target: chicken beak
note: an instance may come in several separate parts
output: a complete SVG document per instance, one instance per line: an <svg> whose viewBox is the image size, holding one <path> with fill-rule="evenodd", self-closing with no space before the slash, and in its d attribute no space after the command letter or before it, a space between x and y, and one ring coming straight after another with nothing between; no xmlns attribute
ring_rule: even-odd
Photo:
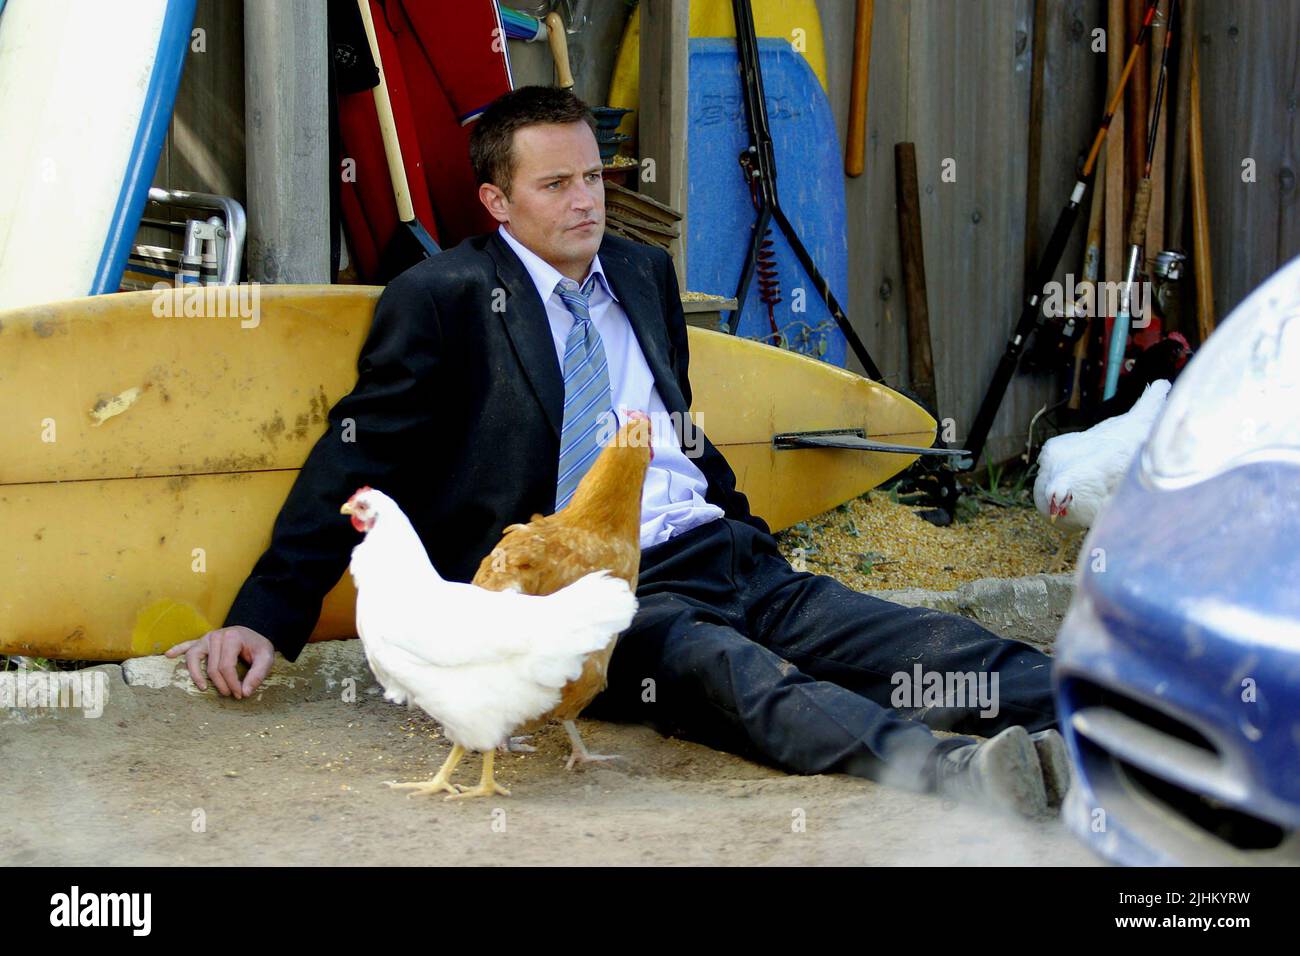
<svg viewBox="0 0 1300 956"><path fill-rule="evenodd" d="M1054 512L1049 515L1049 523L1054 524L1056 523L1058 517L1058 513Z"/></svg>
<svg viewBox="0 0 1300 956"><path fill-rule="evenodd" d="M340 509L340 514L349 515L353 515L353 509L352 504L350 501L343 504Z"/></svg>

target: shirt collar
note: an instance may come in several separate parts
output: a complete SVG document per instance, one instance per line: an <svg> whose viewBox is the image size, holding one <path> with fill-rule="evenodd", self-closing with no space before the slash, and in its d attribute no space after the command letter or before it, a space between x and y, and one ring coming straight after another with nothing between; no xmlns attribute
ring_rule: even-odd
<svg viewBox="0 0 1300 956"><path fill-rule="evenodd" d="M555 292L557 286L564 275L520 242L502 224L497 228L500 235L520 259L532 280L543 303L547 302ZM599 277L598 282L613 300L618 301L606 276L597 253L593 260L586 276L580 285L585 286L587 281L594 275Z"/></svg>

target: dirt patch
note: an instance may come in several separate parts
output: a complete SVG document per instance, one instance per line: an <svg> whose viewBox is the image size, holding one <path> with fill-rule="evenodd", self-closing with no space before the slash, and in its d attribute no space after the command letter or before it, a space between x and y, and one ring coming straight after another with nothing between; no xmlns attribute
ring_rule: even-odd
<svg viewBox="0 0 1300 956"><path fill-rule="evenodd" d="M533 738L537 753L498 755L498 780L513 791L510 797L452 802L388 790L382 781L427 779L450 750L433 720L384 701L374 688L359 683L354 704L323 683L280 684L260 700L230 701L210 692L129 687L117 680L102 716L91 720L74 713L5 723L0 741L0 863L8 865L675 864L1092 864L1094 858L1056 822L1038 824L996 817L844 775L793 776L635 725L579 722L592 752L621 754L623 760L566 772L567 739L554 727ZM458 782L476 782L480 759L471 755L457 771ZM351 654L356 641L337 644Z"/></svg>

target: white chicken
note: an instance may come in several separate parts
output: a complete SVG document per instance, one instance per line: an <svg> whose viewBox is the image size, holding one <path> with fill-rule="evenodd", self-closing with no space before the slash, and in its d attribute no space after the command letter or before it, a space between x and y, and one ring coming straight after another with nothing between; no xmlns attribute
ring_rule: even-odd
<svg viewBox="0 0 1300 956"><path fill-rule="evenodd" d="M448 799L510 793L493 780L494 749L508 743L511 731L556 707L566 682L579 678L587 655L602 648L630 624L638 603L626 582L601 569L548 596L531 596L514 590L494 591L441 578L409 520L389 496L364 486L340 509L366 537L352 552L351 571L357 590L357 628L370 666L391 702L416 704L441 724L454 747L432 780L388 785L421 793L450 792ZM479 786L463 790L450 782L450 776L468 749L484 755Z"/></svg>
<svg viewBox="0 0 1300 956"><path fill-rule="evenodd" d="M1128 412L1105 420L1085 431L1058 435L1044 443L1038 459L1038 472L1034 487L1034 501L1038 510L1054 522L1059 518L1064 525L1081 528L1089 528L1148 437L1171 388L1170 381L1159 380L1150 384Z"/></svg>

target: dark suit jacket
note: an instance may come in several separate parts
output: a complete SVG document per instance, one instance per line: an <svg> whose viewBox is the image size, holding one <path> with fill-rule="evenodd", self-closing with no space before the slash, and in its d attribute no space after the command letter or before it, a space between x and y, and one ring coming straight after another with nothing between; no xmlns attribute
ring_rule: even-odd
<svg viewBox="0 0 1300 956"><path fill-rule="evenodd" d="M523 264L496 232L466 240L400 275L383 292L358 360L358 383L330 412L328 429L311 451L274 524L270 544L237 595L224 624L248 626L270 639L287 659L296 659L319 618L322 599L345 572L358 535L338 509L361 485L370 485L392 496L410 518L438 571L449 580L469 581L506 526L554 509L563 399L562 379L545 308ZM708 482L706 498L732 518L769 530L735 488L735 474L707 437L690 425L687 330L671 258L662 251L606 234L599 251L605 273L628 316L664 404L690 431L679 435L684 447L704 448L695 462ZM353 423L355 441L345 441L347 420Z"/></svg>

